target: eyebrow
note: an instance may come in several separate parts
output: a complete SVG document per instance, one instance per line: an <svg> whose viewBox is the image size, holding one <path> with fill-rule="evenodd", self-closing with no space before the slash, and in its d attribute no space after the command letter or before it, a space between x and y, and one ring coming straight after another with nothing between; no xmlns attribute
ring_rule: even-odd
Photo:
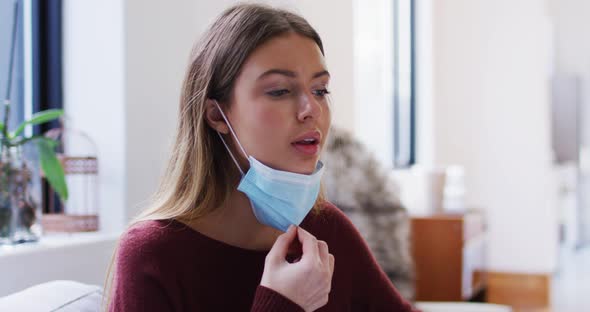
<svg viewBox="0 0 590 312"><path fill-rule="evenodd" d="M292 71L283 69L271 69L266 71L257 78L257 80L259 80L269 75L275 74L279 74L292 78L298 77L296 73ZM326 70L324 70L313 74L312 79L315 79L320 77L326 75L330 78L330 73Z"/></svg>

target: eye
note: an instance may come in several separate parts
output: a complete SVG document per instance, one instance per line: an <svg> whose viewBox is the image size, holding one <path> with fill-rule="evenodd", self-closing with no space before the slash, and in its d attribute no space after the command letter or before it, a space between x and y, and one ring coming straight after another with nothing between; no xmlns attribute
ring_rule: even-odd
<svg viewBox="0 0 590 312"><path fill-rule="evenodd" d="M321 89L315 90L314 89L313 94L320 97L324 97L328 94L330 94L330 93L327 89L323 88L325 89Z"/></svg>
<svg viewBox="0 0 590 312"><path fill-rule="evenodd" d="M290 93L290 91L286 89L283 89L279 90L275 90L267 92L267 94L273 97L279 97L284 95Z"/></svg>

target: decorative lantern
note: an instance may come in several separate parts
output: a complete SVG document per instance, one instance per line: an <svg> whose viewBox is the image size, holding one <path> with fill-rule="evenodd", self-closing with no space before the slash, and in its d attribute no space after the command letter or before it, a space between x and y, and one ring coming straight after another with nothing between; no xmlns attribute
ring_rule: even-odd
<svg viewBox="0 0 590 312"><path fill-rule="evenodd" d="M85 132L71 128L63 127L52 129L44 135L58 141L57 154L63 166L69 195L67 202L61 202L51 188L47 193L48 204L42 220L44 232L82 232L97 231L99 227L98 188L98 168L97 145Z"/></svg>

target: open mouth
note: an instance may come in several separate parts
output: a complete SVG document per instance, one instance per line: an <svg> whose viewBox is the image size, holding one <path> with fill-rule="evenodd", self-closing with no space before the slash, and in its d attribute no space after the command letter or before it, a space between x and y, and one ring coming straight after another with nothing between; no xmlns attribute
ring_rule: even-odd
<svg viewBox="0 0 590 312"><path fill-rule="evenodd" d="M297 141L292 144L305 145L315 145L319 144L319 140L318 140L314 138L308 138L310 139L305 139L298 141Z"/></svg>
<svg viewBox="0 0 590 312"><path fill-rule="evenodd" d="M319 152L320 137L319 133L315 132L304 136L304 137L292 143L292 144L298 152L302 153L305 155L315 155Z"/></svg>

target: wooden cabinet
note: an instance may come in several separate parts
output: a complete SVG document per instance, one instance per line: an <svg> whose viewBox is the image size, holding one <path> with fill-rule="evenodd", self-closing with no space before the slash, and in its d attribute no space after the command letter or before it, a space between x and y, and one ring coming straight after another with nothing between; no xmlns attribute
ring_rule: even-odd
<svg viewBox="0 0 590 312"><path fill-rule="evenodd" d="M483 217L479 214L448 215L442 214L423 216L415 216L411 217L412 250L416 273L416 300L423 301L458 301L469 300L485 288L486 278L484 271L487 245Z"/></svg>

